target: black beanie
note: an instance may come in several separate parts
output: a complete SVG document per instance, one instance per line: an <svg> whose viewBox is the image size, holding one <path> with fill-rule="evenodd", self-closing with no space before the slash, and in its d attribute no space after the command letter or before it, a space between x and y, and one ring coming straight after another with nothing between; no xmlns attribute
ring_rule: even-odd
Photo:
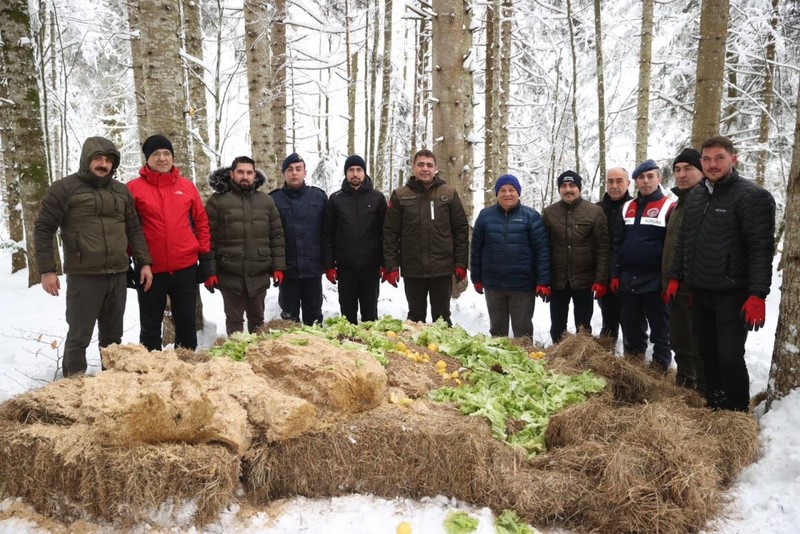
<svg viewBox="0 0 800 534"><path fill-rule="evenodd" d="M582 178L575 172L571 170L567 170L557 177L557 186L559 189L561 185L566 182L574 183L580 190L582 187Z"/></svg>
<svg viewBox="0 0 800 534"><path fill-rule="evenodd" d="M304 160L296 153L292 153L285 158L282 164L281 172L284 173L288 168L292 164L304 162Z"/></svg>
<svg viewBox="0 0 800 534"><path fill-rule="evenodd" d="M173 146L169 139L162 135L152 135L146 139L142 145L142 149L146 159L148 159L153 152L160 149L168 149L174 158L174 151Z"/></svg>
<svg viewBox="0 0 800 534"><path fill-rule="evenodd" d="M675 159L673 163L673 171L675 165L679 163L687 163L695 167L702 172L701 157L699 152L692 148L685 148Z"/></svg>
<svg viewBox="0 0 800 534"><path fill-rule="evenodd" d="M346 174L348 169L353 166L357 166L363 168L365 175L367 167L365 160L361 156L357 155L350 155L346 160L344 166L344 173Z"/></svg>

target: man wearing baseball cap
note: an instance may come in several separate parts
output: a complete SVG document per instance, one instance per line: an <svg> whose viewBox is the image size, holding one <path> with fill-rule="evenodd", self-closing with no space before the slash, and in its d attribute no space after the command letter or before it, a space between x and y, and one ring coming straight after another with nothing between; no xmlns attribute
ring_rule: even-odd
<svg viewBox="0 0 800 534"><path fill-rule="evenodd" d="M328 199L323 226L323 266L328 280L333 284L338 283L340 310L350 323L357 324L359 306L362 321L373 321L378 319L377 305L383 266L383 226L387 203L384 195L374 189L372 180L366 171L366 163L360 155L350 155L344 163L344 177L340 190L333 193Z"/></svg>
<svg viewBox="0 0 800 534"><path fill-rule="evenodd" d="M610 250L606 217L601 207L583 200L581 196L582 178L576 172L569 170L562 173L557 179L558 190L561 200L543 210L543 220L549 236L552 273L550 313L551 317L551 340L558 344L566 330L570 300L573 304L575 328L591 334L591 320L593 313L593 298L600 299L605 295L608 283Z"/></svg>

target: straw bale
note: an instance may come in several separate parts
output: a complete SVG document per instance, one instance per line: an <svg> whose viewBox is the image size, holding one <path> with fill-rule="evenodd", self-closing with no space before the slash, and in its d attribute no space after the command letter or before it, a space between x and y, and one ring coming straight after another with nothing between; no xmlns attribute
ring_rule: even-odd
<svg viewBox="0 0 800 534"><path fill-rule="evenodd" d="M492 438L485 419L461 416L454 408L441 404L418 400L406 408L385 404L376 409L341 422L323 431L309 432L298 438L273 444L256 444L245 457L243 475L252 498L262 501L293 495L330 496L352 493L370 493L391 498L400 495L416 498L444 494L475 503L493 503L500 511L511 502L512 496L503 490L503 479L527 462L523 454Z"/></svg>
<svg viewBox="0 0 800 534"><path fill-rule="evenodd" d="M758 424L751 414L724 410L713 411L707 410L696 410L696 416L701 427L701 431L713 442L714 446L708 453L713 459L721 478L724 487L729 486L740 471L746 466L756 461L759 449L758 438Z"/></svg>
<svg viewBox="0 0 800 534"><path fill-rule="evenodd" d="M300 333L292 333L277 339L266 339L248 350L246 359L255 373L263 378L269 386L283 392L306 400L314 405L319 419L325 421L337 419L343 414L359 413L376 407L383 401L386 391L386 372L373 356L365 351L345 349L319 337Z"/></svg>
<svg viewBox="0 0 800 534"><path fill-rule="evenodd" d="M85 515L129 525L146 520L158 511L163 514L167 505L174 505L172 521L192 521L200 524L212 521L232 499L239 475L239 458L224 447L217 445L162 444L120 448L98 446L90 425L77 424L65 428L36 423L27 425L18 424L0 434L0 477L3 494L22 497L40 513L66 521Z"/></svg>

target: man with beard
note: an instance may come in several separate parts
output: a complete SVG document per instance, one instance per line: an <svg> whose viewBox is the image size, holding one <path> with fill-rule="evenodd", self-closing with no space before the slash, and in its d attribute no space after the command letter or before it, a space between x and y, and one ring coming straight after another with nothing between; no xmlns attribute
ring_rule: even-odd
<svg viewBox="0 0 800 534"><path fill-rule="evenodd" d="M139 170L139 177L126 184L136 202L136 206L153 261L153 284L150 292L138 287L140 315L140 343L150 351L162 350L162 323L168 296L175 325L175 346L195 350L198 344L195 325L196 313L197 285L209 278L205 265L198 269L198 257L210 251L210 235L207 216L198 191L192 182L182 176L179 169L173 165L174 157L172 142L162 135L152 135L141 145L147 163Z"/></svg>
<svg viewBox="0 0 800 534"><path fill-rule="evenodd" d="M616 225L616 221L620 218L623 205L632 198L629 192L630 179L627 170L621 167L616 167L608 170L606 176L606 191L602 200L597 203L603 210L606 216L610 243L614 243L614 232ZM607 340L612 348L616 345L619 333L622 304L621 297L610 291L598 300L602 315L602 326L600 334L601 339Z"/></svg>
<svg viewBox="0 0 800 534"><path fill-rule="evenodd" d="M379 294L379 283L383 273L383 225L387 201L382 193L373 189L372 179L366 172L366 163L358 154L347 157L344 166L345 177L341 189L329 196L323 226L323 265L328 280L333 284L339 283L339 300L341 313L354 325L358 322L357 314L360 305L362 321L373 321L378 319L377 303Z"/></svg>
<svg viewBox="0 0 800 534"><path fill-rule="evenodd" d="M209 175L209 183L214 192L205 205L211 233L211 251L208 257L201 258L201 263L208 261L209 278L205 282L205 286L212 294L218 286L223 297L227 335L243 331L246 312L249 333L255 333L264 323L265 298L272 274L275 285L279 286L283 278L285 267L284 235L279 212L272 198L258 189L266 182L266 176L256 168L254 160L246 156L240 156L234 159L230 167L221 167Z"/></svg>
<svg viewBox="0 0 800 534"><path fill-rule="evenodd" d="M749 409L749 376L744 356L747 332L764 326L766 319L765 301L771 286L775 228L775 201L771 194L753 182L740 176L735 166L737 158L732 142L726 137L712 137L703 144L701 155L704 179L686 195L684 217L677 238L665 299L669 302L676 297L682 284L686 284L693 296L692 320L697 347L704 360L707 404L710 408L744 411Z"/></svg>
<svg viewBox="0 0 800 534"><path fill-rule="evenodd" d="M85 353L93 335L94 325L98 323L98 343L100 348L121 342L126 298L126 287L129 258L126 248L130 245L143 291L149 291L152 282L151 259L134 205L134 201L126 187L113 177L121 159L119 153L111 141L101 137L91 137L84 142L79 171L53 183L46 191L35 225L34 238L37 266L41 275L42 287L49 295L58 296L60 288L53 247L53 236L60 227L63 246L64 272L67 276L66 320L69 326L62 361L63 377L85 372L87 368Z"/></svg>

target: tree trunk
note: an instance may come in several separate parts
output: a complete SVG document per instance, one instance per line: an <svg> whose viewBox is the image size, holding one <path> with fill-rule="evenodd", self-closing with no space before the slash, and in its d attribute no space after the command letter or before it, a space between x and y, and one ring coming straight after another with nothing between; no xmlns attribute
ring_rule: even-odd
<svg viewBox="0 0 800 534"><path fill-rule="evenodd" d="M472 42L470 15L471 3L463 0L434 0L433 8L437 15L433 21L432 36L433 66L433 126L434 150L440 175L460 192L468 220L472 219L473 208L472 193L473 161L471 140L466 137L473 132L473 83L471 71L469 67Z"/></svg>
<svg viewBox="0 0 800 534"><path fill-rule="evenodd" d="M692 129L692 146L700 147L706 139L719 134L721 102L725 69L725 55L729 13L729 0L703 0L701 9L700 32L696 76L694 119Z"/></svg>
<svg viewBox="0 0 800 534"><path fill-rule="evenodd" d="M30 261L35 255L33 232L41 201L49 184L46 163L45 145L40 108L40 98L35 69L31 68L35 63L30 34L30 19L27 0L8 0L0 4L0 20L2 24L0 32L0 62L6 78L8 102L0 106L0 128L4 128L3 136L4 160L6 167L15 171L5 179L18 182L19 188L28 263L28 287L40 283L40 276L35 261Z"/></svg>
<svg viewBox="0 0 800 534"><path fill-rule="evenodd" d="M653 0L642 0L642 24L640 44L640 62L637 107L636 140L636 160L637 164L647 159L649 123L649 109L651 74L653 26Z"/></svg>
<svg viewBox="0 0 800 534"><path fill-rule="evenodd" d="M277 162L270 159L275 152L271 145L273 129L270 104L274 95L270 94L271 80L271 54L269 37L267 31L270 26L270 0L246 0L244 4L245 39L249 108L251 149L253 157L264 158L256 163L269 177L275 177ZM274 187L274 183L267 187Z"/></svg>
<svg viewBox="0 0 800 534"><path fill-rule="evenodd" d="M369 71L369 77L364 76L365 80L369 79L369 84L364 83L367 89L367 98L365 99L366 111L365 115L366 133L366 161L372 170L376 168L377 156L375 133L376 131L375 109L377 84L377 75L378 53L380 34L380 27L378 23L381 3L376 0L372 0L368 11L372 11L372 46L365 53L365 59L369 58L368 64L373 68L365 68L365 73Z"/></svg>
<svg viewBox="0 0 800 534"><path fill-rule="evenodd" d="M572 9L572 0L567 0L567 12L568 26L570 41L570 48L572 63L572 75L571 102L573 126L573 136L575 163L575 172L580 174L580 147L577 106L577 59L573 18Z"/></svg>
<svg viewBox="0 0 800 534"><path fill-rule="evenodd" d="M756 154L756 164L755 181L760 185L764 186L766 165L769 157L769 151L767 147L769 136L773 99L774 64L776 56L776 34L778 30L779 16L779 0L772 0L772 12L770 18L771 31L767 35L767 41L765 53L765 65L763 106L760 118L758 143L760 147Z"/></svg>
<svg viewBox="0 0 800 534"><path fill-rule="evenodd" d="M278 175L281 163L286 155L287 146L286 121L287 95L287 78L288 60L285 21L287 17L286 0L274 0L275 18L270 28L271 65L272 81L270 89L272 112L272 151L267 154L270 180L270 188L274 188L283 181ZM294 138L292 144L294 148Z"/></svg>
<svg viewBox="0 0 800 534"><path fill-rule="evenodd" d="M500 57L500 76L498 97L496 98L498 113L495 123L495 165L498 173L508 173L508 161L509 139L508 129L509 113L511 61L512 39L511 32L513 5L511 0L501 0L500 17L500 45L499 49Z"/></svg>
<svg viewBox="0 0 800 534"><path fill-rule="evenodd" d="M496 25L500 17L496 6L500 4L500 0L494 0L486 5L486 34L485 53L484 122L484 168L483 191L483 206L489 206L494 202L493 185L496 172L494 159L495 153L495 99L497 95L496 88L496 74L499 74L496 58L499 39L495 37L500 33Z"/></svg>
<svg viewBox="0 0 800 534"><path fill-rule="evenodd" d="M391 100L392 66L391 60L392 52L392 17L393 5L392 0L385 0L384 5L384 45L381 68L382 74L382 83L381 106L379 139L375 150L377 163L375 175L375 189L383 190L384 184L392 182L390 176L387 172L387 160L392 152L392 142L389 135Z"/></svg>
<svg viewBox="0 0 800 534"><path fill-rule="evenodd" d="M137 122L142 142L145 137L141 137L141 133L150 131L147 118L147 108L145 100L144 61L140 35L139 14L139 0L128 0L128 18L130 34L131 57L134 82L134 87L133 89L135 97Z"/></svg>
<svg viewBox="0 0 800 534"><path fill-rule="evenodd" d="M602 35L601 0L594 0L595 26L595 47L597 82L598 110L598 132L599 154L599 173L601 184L601 196L602 198L606 172L606 150L605 99L604 74ZM652 26L652 9L651 11L651 28ZM645 0L646 3L652 0Z"/></svg>
<svg viewBox="0 0 800 534"><path fill-rule="evenodd" d="M780 264L783 275L779 316L776 330L773 354L768 383L766 410L770 409L772 402L780 399L800 386L800 366L798 366L798 346L800 346L800 330L796 327L800 316L800 210L786 209L785 214L784 246ZM787 207L800 202L800 114L797 114L794 135L794 142L786 202ZM799 83L797 101L800 107L800 85Z"/></svg>
<svg viewBox="0 0 800 534"><path fill-rule="evenodd" d="M206 200L212 192L207 180L207 176L211 170L211 160L207 152L209 143L208 126L208 113L205 77L205 69L202 63L204 57L203 50L202 31L200 2L196 0L183 0L182 4L186 53L200 62L185 60L186 68L188 72L188 115L190 127L190 146L193 157L196 185L203 199Z"/></svg>

